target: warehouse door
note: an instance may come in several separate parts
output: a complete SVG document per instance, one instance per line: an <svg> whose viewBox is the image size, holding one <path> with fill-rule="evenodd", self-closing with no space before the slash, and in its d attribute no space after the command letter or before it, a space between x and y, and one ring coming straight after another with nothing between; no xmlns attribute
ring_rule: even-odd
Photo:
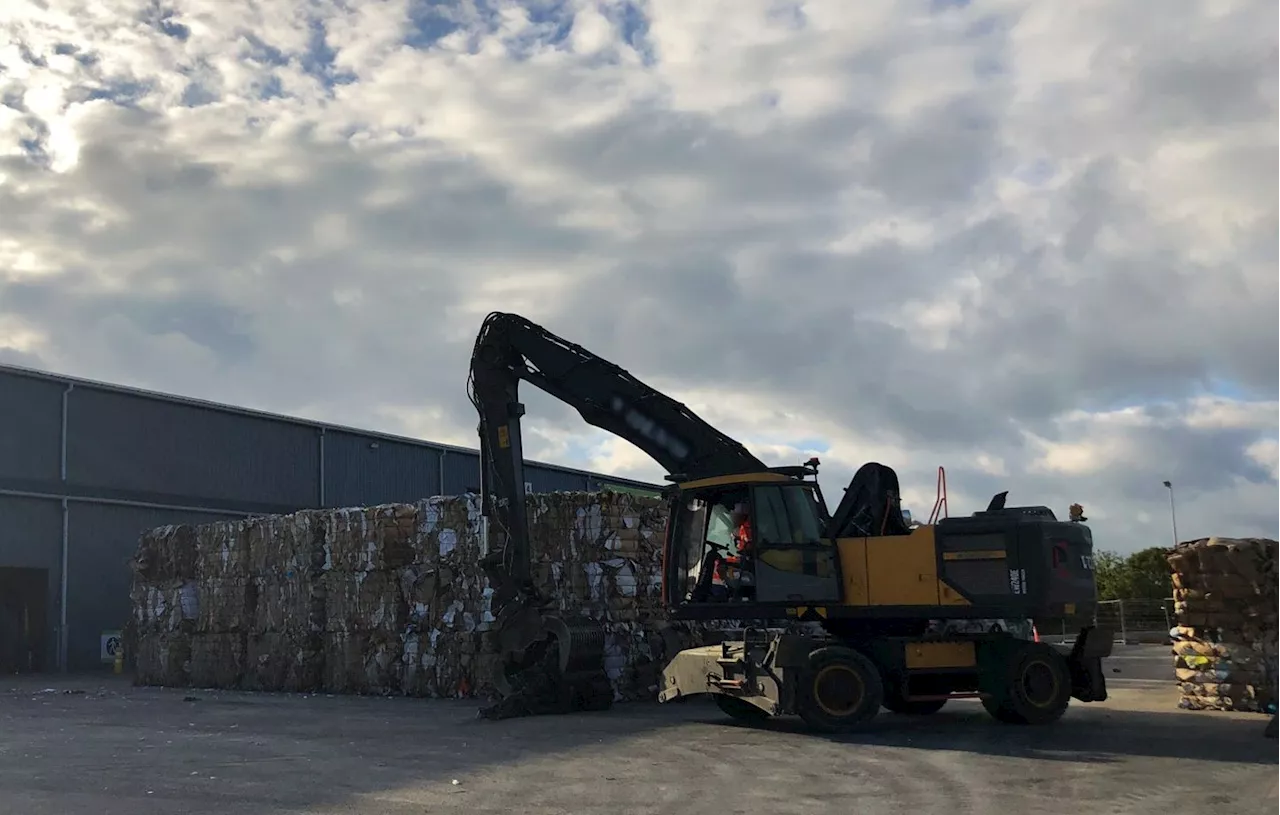
<svg viewBox="0 0 1280 815"><path fill-rule="evenodd" d="M45 658L48 570L42 569L0 567L0 675L38 672L45 669Z"/></svg>

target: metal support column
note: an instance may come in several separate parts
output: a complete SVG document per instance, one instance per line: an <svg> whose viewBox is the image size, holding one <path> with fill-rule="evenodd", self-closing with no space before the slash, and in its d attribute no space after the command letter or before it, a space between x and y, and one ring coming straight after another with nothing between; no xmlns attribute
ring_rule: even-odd
<svg viewBox="0 0 1280 815"><path fill-rule="evenodd" d="M59 616L57 640L58 648L58 664L60 672L65 673L69 671L68 656L69 646L67 629L68 625L68 581L69 559L69 508L67 499L63 498L60 503L61 507L61 534L59 606ZM63 391L61 404L60 457L60 479L65 491L68 479L68 433L69 399L74 387L74 383L68 383Z"/></svg>
<svg viewBox="0 0 1280 815"><path fill-rule="evenodd" d="M438 452L438 478L437 495L441 496L445 495L445 475L446 471L445 458L448 451L442 448Z"/></svg>
<svg viewBox="0 0 1280 815"><path fill-rule="evenodd" d="M318 471L318 495L320 508L326 507L326 473L325 450L325 442L326 432L324 427L319 428Z"/></svg>

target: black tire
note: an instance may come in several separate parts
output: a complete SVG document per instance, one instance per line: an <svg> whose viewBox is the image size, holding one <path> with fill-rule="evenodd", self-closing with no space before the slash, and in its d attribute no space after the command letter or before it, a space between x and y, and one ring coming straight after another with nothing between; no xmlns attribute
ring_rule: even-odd
<svg viewBox="0 0 1280 815"><path fill-rule="evenodd" d="M902 698L900 693L886 691L883 707L892 713L900 715L917 716L931 715L941 710L947 703L948 699L924 700L909 700Z"/></svg>
<svg viewBox="0 0 1280 815"><path fill-rule="evenodd" d="M1072 688L1070 669L1066 658L1054 648L1044 643L1024 642L1007 652L1005 663L993 671L998 682L989 690L990 696L981 700L988 713L1003 723L1025 725L1045 725L1056 721L1064 715L1070 703Z"/></svg>
<svg viewBox="0 0 1280 815"><path fill-rule="evenodd" d="M748 724L760 724L770 718L769 714L752 704L741 699L714 692L713 697L720 710L735 720Z"/></svg>
<svg viewBox="0 0 1280 815"><path fill-rule="evenodd" d="M849 648L833 646L817 649L810 653L807 668L799 674L796 696L797 712L809 726L822 731L836 733L858 730L874 718L884 700L884 689L879 670L867 657Z"/></svg>

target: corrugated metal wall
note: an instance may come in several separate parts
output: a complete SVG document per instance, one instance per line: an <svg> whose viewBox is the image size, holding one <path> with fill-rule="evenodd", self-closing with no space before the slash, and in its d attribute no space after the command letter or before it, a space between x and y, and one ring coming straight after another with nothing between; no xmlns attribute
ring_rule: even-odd
<svg viewBox="0 0 1280 815"><path fill-rule="evenodd" d="M526 471L526 480L531 486L533 492L584 491L588 489L588 477L578 473L565 472L546 469L535 466L527 466Z"/></svg>
<svg viewBox="0 0 1280 815"><path fill-rule="evenodd" d="M46 568L49 582L49 656L58 657L63 523L61 497L68 497L66 660L72 671L99 667L100 633L124 627L129 610L129 560L143 531L168 523L200 523L252 513L278 513L319 506L352 506L421 499L440 494L457 495L480 487L478 453L295 421L76 381L66 400L66 476L63 480L63 400L69 380L0 370L0 567ZM588 474L529 464L525 474L533 492L594 489L598 481Z"/></svg>
<svg viewBox="0 0 1280 815"><path fill-rule="evenodd" d="M444 451L442 463L443 479L441 495L459 495L478 490L480 483L480 476L479 455L475 453L468 453L452 450Z"/></svg>
<svg viewBox="0 0 1280 815"><path fill-rule="evenodd" d="M19 479L58 479L60 475L60 441L63 386L54 382L0 373L0 477Z"/></svg>
<svg viewBox="0 0 1280 815"><path fill-rule="evenodd" d="M319 448L317 431L307 427L123 394L80 388L70 394L68 416L68 479L76 484L136 492L140 501L160 496L221 501L241 505L316 506L319 500Z"/></svg>
<svg viewBox="0 0 1280 815"><path fill-rule="evenodd" d="M325 504L329 506L356 506L394 502L410 502L440 494L440 451L432 449L343 432L326 431L324 435Z"/></svg>
<svg viewBox="0 0 1280 815"><path fill-rule="evenodd" d="M456 495L478 490L480 485L480 459L478 453L450 451L445 454L443 463L444 487L441 494ZM593 489L593 479L583 474L564 471L526 463L525 472L526 480L533 492L578 491Z"/></svg>

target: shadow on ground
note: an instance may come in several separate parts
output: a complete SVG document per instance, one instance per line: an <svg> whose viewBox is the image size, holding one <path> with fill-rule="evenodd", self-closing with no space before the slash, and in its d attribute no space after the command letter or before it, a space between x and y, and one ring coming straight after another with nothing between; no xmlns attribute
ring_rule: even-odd
<svg viewBox="0 0 1280 815"><path fill-rule="evenodd" d="M760 728L735 722L708 710L698 720L724 727L762 729L783 733L803 734L840 743L925 750L946 750L988 755L1074 762L1109 763L1128 757L1162 758L1209 762L1277 764L1277 742L1262 735L1269 717L1232 715L1204 712L1131 710L1074 705L1064 719L1048 727L1011 726L994 721L976 702L959 702L930 717L912 717L881 713L863 733L837 736L814 735L796 718L773 719Z"/></svg>

